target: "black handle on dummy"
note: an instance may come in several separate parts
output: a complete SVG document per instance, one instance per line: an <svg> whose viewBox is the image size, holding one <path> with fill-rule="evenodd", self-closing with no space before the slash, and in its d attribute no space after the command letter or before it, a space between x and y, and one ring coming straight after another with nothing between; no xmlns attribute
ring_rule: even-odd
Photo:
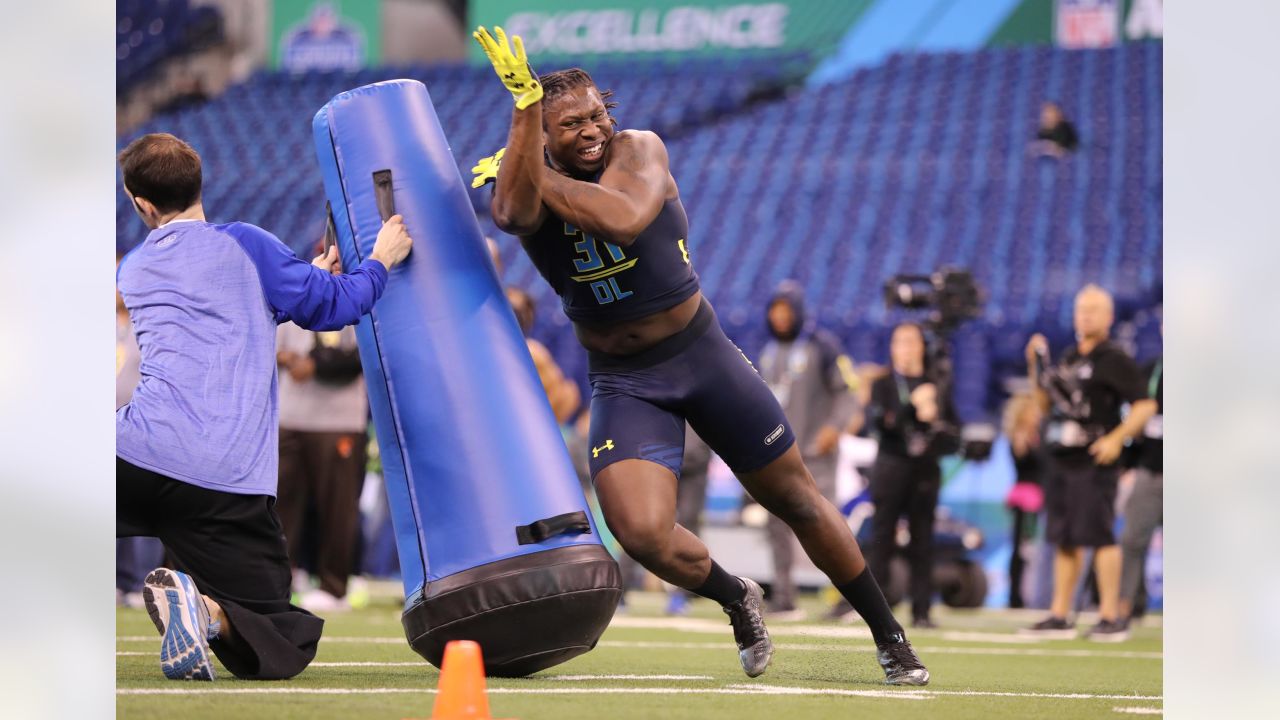
<svg viewBox="0 0 1280 720"><path fill-rule="evenodd" d="M326 256L329 251L337 242L336 229L334 221L330 202L326 201L326 221L323 239L323 251Z"/></svg>
<svg viewBox="0 0 1280 720"><path fill-rule="evenodd" d="M392 186L392 175L391 170L386 169L373 172L372 176L374 185L376 203L381 219L384 223L396 214Z"/></svg>
<svg viewBox="0 0 1280 720"><path fill-rule="evenodd" d="M522 545L539 543L549 538L563 534L585 534L591 532L591 528L586 512L576 511L542 519L528 525L515 527L518 543Z"/></svg>

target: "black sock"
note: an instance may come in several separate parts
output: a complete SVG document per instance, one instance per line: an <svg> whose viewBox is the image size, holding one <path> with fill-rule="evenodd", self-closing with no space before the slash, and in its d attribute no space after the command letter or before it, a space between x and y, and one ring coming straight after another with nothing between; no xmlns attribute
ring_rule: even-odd
<svg viewBox="0 0 1280 720"><path fill-rule="evenodd" d="M835 588L843 595L866 622L876 643L898 642L905 637L902 627L895 618L869 568L867 568L853 580Z"/></svg>
<svg viewBox="0 0 1280 720"><path fill-rule="evenodd" d="M703 597L714 600L724 606L730 605L743 599L746 594L746 586L736 577L729 574L712 559L711 569L705 581L697 587L689 588L689 591Z"/></svg>

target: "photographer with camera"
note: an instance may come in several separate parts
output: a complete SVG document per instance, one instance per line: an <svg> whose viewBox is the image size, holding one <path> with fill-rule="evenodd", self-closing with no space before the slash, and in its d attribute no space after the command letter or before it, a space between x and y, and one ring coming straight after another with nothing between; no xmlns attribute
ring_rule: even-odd
<svg viewBox="0 0 1280 720"><path fill-rule="evenodd" d="M896 526L901 515L907 515L910 537L907 553L911 568L910 590L914 628L936 627L929 617L932 596L933 528L941 481L939 457L954 448L955 430L958 424L950 396L950 383L939 363L926 363L925 329L914 323L902 323L894 328L890 346L892 372L877 380L872 387L868 419L873 433L879 436L879 450L870 474L870 490L874 507L870 561L873 574L883 587L889 583L890 561L896 548Z"/></svg>
<svg viewBox="0 0 1280 720"><path fill-rule="evenodd" d="M1083 288L1075 297L1074 326L1077 341L1056 364L1050 364L1048 342L1042 334L1033 335L1026 347L1029 380L1048 394L1052 405L1043 439L1048 449L1049 468L1045 478L1046 539L1055 546L1053 598L1050 617L1023 631L1031 635L1066 639L1076 637L1075 624L1067 617L1079 576L1084 567L1085 548L1095 548L1094 564L1100 601L1099 622L1087 633L1090 640L1119 643L1129 637L1127 623L1118 612L1122 556L1114 534L1116 492L1120 468L1115 464L1127 441L1139 435L1158 408L1147 392L1135 361L1108 339L1115 312L1110 294L1092 283ZM1129 414L1122 420L1121 409L1128 402Z"/></svg>

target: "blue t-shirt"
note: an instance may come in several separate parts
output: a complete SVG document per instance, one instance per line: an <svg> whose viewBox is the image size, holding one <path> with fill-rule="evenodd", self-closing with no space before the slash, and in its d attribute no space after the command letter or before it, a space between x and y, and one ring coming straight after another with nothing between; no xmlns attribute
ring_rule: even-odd
<svg viewBox="0 0 1280 720"><path fill-rule="evenodd" d="M140 379L131 401L117 411L116 455L130 463L203 488L239 494L276 494L278 461L278 417L276 361L276 325L289 319L307 329L332 330L354 323L371 309L385 287L388 270L380 263L369 259L349 273L335 276L300 259L273 235L245 222L216 225L200 221L177 221L155 230L119 264L116 283L130 314L140 351Z"/></svg>

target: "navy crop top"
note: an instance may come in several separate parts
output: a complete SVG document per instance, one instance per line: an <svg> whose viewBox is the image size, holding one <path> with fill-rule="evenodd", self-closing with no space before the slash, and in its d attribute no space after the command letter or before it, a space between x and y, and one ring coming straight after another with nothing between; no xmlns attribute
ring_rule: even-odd
<svg viewBox="0 0 1280 720"><path fill-rule="evenodd" d="M688 241L688 219L679 198L667 200L656 218L625 248L593 238L551 213L546 221L533 235L522 237L521 242L535 266L559 296L566 315L575 322L610 324L630 321L666 310L693 296L699 289L698 278L690 263Z"/></svg>

